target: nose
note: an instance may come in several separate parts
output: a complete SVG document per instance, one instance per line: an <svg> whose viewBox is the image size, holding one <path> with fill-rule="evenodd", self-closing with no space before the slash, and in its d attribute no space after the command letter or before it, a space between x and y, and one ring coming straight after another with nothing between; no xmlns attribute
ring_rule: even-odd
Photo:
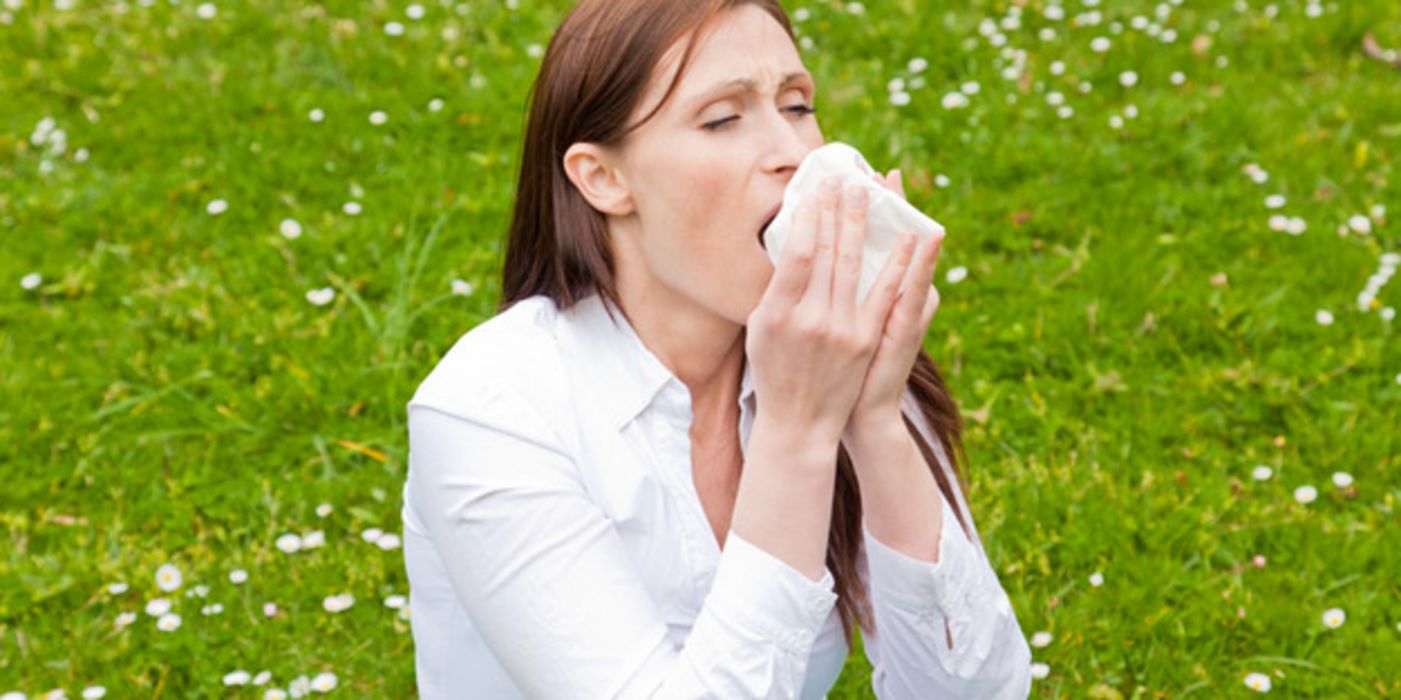
<svg viewBox="0 0 1401 700"><path fill-rule="evenodd" d="M761 148L764 171L780 174L785 184L792 176L803 159L814 147L803 138L801 122L795 122L784 112L775 109L770 111L760 135L765 145Z"/></svg>

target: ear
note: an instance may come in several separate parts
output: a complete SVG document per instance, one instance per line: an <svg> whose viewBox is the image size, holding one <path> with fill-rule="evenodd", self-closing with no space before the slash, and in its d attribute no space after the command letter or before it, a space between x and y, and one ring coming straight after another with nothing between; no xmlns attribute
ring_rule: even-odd
<svg viewBox="0 0 1401 700"><path fill-rule="evenodd" d="M623 217L633 212L634 208L630 189L616 164L617 160L613 153L595 144L580 142L571 145L562 159L566 175L592 207L603 213Z"/></svg>

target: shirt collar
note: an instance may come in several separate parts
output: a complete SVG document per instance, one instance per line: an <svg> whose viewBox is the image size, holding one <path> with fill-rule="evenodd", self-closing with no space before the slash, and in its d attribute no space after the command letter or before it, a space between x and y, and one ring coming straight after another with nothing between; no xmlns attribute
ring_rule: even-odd
<svg viewBox="0 0 1401 700"><path fill-rule="evenodd" d="M563 314L566 321L561 332L561 339L568 345L566 357L585 364L582 379L595 396L606 398L605 408L610 425L619 431L650 405L668 383L685 388L675 376L642 341L620 310L595 293L579 301ZM742 375L739 403L743 411L754 392L751 370L746 358ZM607 312L609 307L614 312L611 319Z"/></svg>

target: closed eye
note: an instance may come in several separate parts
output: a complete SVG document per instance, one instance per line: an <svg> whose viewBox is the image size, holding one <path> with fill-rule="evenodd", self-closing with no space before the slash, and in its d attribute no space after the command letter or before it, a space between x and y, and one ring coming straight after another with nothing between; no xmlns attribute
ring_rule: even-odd
<svg viewBox="0 0 1401 700"><path fill-rule="evenodd" d="M729 117L704 124L702 128L709 131L718 131L723 129L731 122L739 118L738 114ZM806 117L815 114L818 110L814 107L805 104L801 105L797 105L784 109L787 111L798 114L800 118Z"/></svg>

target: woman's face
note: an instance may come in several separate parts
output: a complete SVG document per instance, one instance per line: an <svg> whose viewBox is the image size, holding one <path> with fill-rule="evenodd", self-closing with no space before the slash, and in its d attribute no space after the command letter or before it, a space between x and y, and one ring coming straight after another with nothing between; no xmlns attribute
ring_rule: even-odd
<svg viewBox="0 0 1401 700"><path fill-rule="evenodd" d="M770 14L749 4L726 13L696 45L686 73L663 109L630 135L614 155L626 195L625 215L608 217L616 255L631 288L683 298L737 324L744 325L775 271L758 235L782 202L784 190L805 154L825 143L816 118L806 112L813 104L815 86L788 34ZM683 46L679 41L665 56L630 124L637 122L655 106L675 74ZM731 83L736 80L754 81L751 85Z"/></svg>

